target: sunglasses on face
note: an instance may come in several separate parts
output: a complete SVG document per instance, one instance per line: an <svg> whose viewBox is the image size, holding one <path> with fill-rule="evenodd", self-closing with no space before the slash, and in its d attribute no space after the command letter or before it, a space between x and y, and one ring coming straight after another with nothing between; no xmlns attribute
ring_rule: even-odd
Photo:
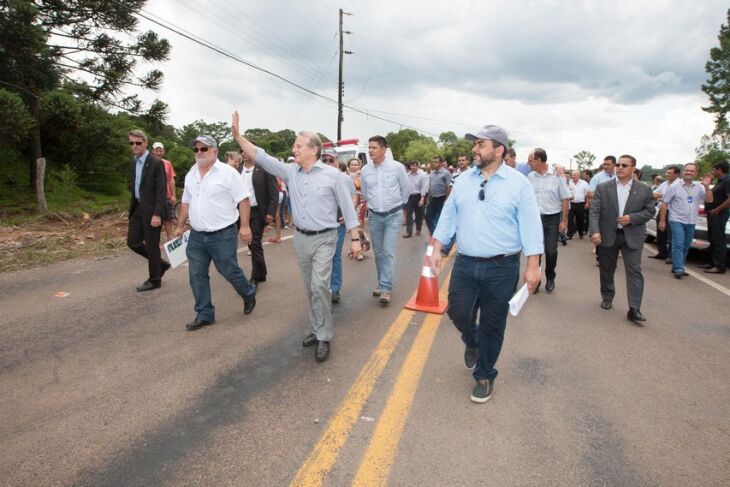
<svg viewBox="0 0 730 487"><path fill-rule="evenodd" d="M324 157L323 159L322 157L322 161L326 163L334 163L336 159L328 157Z"/></svg>
<svg viewBox="0 0 730 487"><path fill-rule="evenodd" d="M142 141L129 141L129 145L132 146L137 145L135 146L139 146L143 145L143 143Z"/></svg>
<svg viewBox="0 0 730 487"><path fill-rule="evenodd" d="M485 180L480 183L480 188L481 188L478 194L479 200L482 201L484 200L485 196L484 187L488 181L489 180Z"/></svg>
<svg viewBox="0 0 730 487"><path fill-rule="evenodd" d="M206 152L210 149L207 147L199 147L201 148L196 147L192 149L194 153L202 152Z"/></svg>
<svg viewBox="0 0 730 487"><path fill-rule="evenodd" d="M615 165L617 166L615 167L620 167L624 168L628 167L632 167L632 165L631 164L619 163Z"/></svg>

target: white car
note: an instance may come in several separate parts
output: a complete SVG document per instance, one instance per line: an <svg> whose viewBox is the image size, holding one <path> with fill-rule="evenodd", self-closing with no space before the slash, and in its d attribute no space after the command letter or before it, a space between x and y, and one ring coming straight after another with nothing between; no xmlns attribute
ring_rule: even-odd
<svg viewBox="0 0 730 487"><path fill-rule="evenodd" d="M700 206L699 213L695 228L695 234L691 246L692 249L701 250L706 250L710 246L707 229L707 221L704 209L704 206ZM657 228L656 217L647 222L646 229L647 227L646 242L652 242L656 239L657 233ZM730 251L730 221L727 222L726 229L726 240L728 251Z"/></svg>

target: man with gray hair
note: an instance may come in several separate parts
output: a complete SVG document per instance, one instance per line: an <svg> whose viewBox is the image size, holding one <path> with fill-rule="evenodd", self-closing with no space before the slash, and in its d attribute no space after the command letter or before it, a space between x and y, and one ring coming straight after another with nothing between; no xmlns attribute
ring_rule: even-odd
<svg viewBox="0 0 730 487"><path fill-rule="evenodd" d="M239 128L239 115L237 111L233 113L232 136L243 151L266 171L284 180L288 187L293 209L292 219L295 226L294 245L309 300L311 332L304 339L302 345L306 347L316 345L315 357L318 362L326 361L330 353L330 345L334 332L331 310L331 297L330 284L333 258L337 240L337 208L341 210L347 230L351 236L350 249L355 256L360 250L358 217L354 209L351 197L339 171L320 162L322 142L315 132L299 132L292 148L295 164L286 164L271 156L241 135Z"/></svg>
<svg viewBox="0 0 730 487"><path fill-rule="evenodd" d="M128 133L128 140L133 156L130 162L130 171L129 186L131 193L127 241L128 247L135 252L148 260L149 278L137 288L138 293L160 288L162 276L171 265L161 259L160 245L160 237L163 218L167 218L167 208L166 201L167 187L165 170L162 161L148 150L148 140L146 134L140 130L133 130Z"/></svg>

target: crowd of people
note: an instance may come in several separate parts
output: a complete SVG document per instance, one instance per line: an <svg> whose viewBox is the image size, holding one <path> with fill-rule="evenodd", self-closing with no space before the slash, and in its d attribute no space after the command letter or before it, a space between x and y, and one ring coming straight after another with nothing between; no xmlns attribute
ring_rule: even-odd
<svg viewBox="0 0 730 487"><path fill-rule="evenodd" d="M656 217L659 234L658 258L670 259L675 278L686 277L685 265L700 207L704 203L712 249L706 272L722 273L726 268L725 228L730 212L730 182L728 161L720 162L699 182L697 164L668 168L665 181L652 177L652 188L637 177L636 159L629 154L605 157L600 172L566 172L562 165L549 165L545 148L531 149L525 163L518 163L506 130L493 124L465 136L473 142L472 155L459 154L453 171L439 155L426 164L414 160L403 164L389 156L388 141L379 134L368 139L369 163L363 166L358 158L340 161L335 150L324 147L316 132L298 132L288 162L270 155L241 135L238 112L233 113L232 134L241 151L227 152L221 162L216 139L201 133L192 143L196 163L186 175L177 223L173 228L175 198L173 165L164 159L164 147L158 142L149 153L147 135L136 129L127 135L133 156L130 166L129 248L148 259L148 279L136 289L141 292L157 289L170 265L160 257L160 230L164 226L168 238L181 237L190 224L186 252L196 317L185 326L191 331L216 323L211 295L209 270L211 261L242 299L244 315L254 311L258 286L268 279L262 239L270 226L275 232L268 242L281 243L281 228L293 227L293 245L308 299L310 328L301 345L314 348L317 362L328 360L335 331L331 307L340 302L343 279L342 251L349 234L349 256L361 262L371 246L377 275L372 293L384 307L393 300L398 239L422 235L424 219L434 244L430 264L436 273L454 245L458 245L449 287L448 314L464 340L464 362L476 381L470 399L480 404L490 399L498 372L495 366L501 350L509 304L520 278L520 255L527 259L522 277L530 293L539 292L543 280L542 261L544 255L544 291L555 292L559 244L588 235L599 267L600 307L610 310L615 295L614 276L619 253L623 256L627 285L629 320L637 324L646 320L641 311L644 281L640 263L647 222ZM251 259L251 275L248 279L237 261L238 240L247 245Z"/></svg>

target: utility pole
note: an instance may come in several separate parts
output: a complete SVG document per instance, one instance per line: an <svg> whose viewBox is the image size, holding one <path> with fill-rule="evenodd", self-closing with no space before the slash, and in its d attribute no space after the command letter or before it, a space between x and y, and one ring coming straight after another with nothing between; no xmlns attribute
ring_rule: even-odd
<svg viewBox="0 0 730 487"><path fill-rule="evenodd" d="M344 92L343 71L343 62L344 54L352 54L352 51L344 51L343 34L351 34L351 31L343 31L343 15L353 15L350 13L345 12L341 9L339 9L339 72L338 95L338 113L337 136L337 140L341 140L342 136L341 131L343 119L343 96Z"/></svg>

